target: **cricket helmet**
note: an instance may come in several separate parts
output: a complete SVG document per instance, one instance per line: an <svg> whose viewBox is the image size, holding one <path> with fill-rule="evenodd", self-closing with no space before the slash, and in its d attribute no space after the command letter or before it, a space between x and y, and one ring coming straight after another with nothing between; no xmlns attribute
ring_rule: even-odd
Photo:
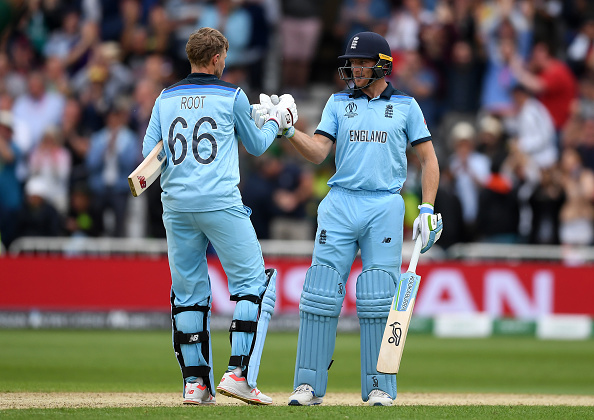
<svg viewBox="0 0 594 420"><path fill-rule="evenodd" d="M354 35L348 42L345 53L337 58L346 60L345 65L338 68L339 72L340 78L346 82L349 88L362 89L368 86L375 81L391 74L392 68L392 59L390 46L386 40L379 34L372 32L361 32ZM359 88L355 85L349 60L354 58L361 58L377 60L373 67L368 67L373 70L373 74L371 78L366 79L370 81L366 86ZM353 87L348 83L353 81Z"/></svg>

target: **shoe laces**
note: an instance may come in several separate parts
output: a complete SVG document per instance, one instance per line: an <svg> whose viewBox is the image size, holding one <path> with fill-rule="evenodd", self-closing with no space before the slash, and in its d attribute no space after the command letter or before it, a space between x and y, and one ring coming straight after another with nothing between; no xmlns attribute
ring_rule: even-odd
<svg viewBox="0 0 594 420"><path fill-rule="evenodd" d="M377 390L373 390L369 393L369 397L375 397L386 398L391 399L390 395L387 393L381 390L375 389Z"/></svg>
<svg viewBox="0 0 594 420"><path fill-rule="evenodd" d="M295 393L313 393L313 389L310 385L306 384L301 384L303 385L299 385L295 390Z"/></svg>

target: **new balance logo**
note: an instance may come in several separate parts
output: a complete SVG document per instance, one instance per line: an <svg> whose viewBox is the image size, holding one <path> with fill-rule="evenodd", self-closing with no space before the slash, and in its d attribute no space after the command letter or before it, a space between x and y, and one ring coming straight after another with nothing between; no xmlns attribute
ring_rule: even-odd
<svg viewBox="0 0 594 420"><path fill-rule="evenodd" d="M319 240L319 244L325 244L327 239L326 229L325 231L324 229L320 231Z"/></svg>
<svg viewBox="0 0 594 420"><path fill-rule="evenodd" d="M391 238L389 237L385 237L382 242L383 243L389 243L391 242Z"/></svg>

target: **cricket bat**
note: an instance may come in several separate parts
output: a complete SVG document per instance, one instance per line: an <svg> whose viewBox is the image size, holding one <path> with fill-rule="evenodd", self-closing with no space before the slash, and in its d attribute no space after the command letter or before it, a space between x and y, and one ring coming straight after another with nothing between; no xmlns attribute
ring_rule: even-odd
<svg viewBox="0 0 594 420"><path fill-rule="evenodd" d="M377 372L392 374L398 373L408 330L421 278L415 273L422 246L421 234L416 238L416 241L407 272L401 275L389 313L381 344L377 365Z"/></svg>
<svg viewBox="0 0 594 420"><path fill-rule="evenodd" d="M166 154L163 146L163 142L161 139L147 156L129 176L128 179L129 185L133 196L136 197L143 193L158 177L167 164Z"/></svg>

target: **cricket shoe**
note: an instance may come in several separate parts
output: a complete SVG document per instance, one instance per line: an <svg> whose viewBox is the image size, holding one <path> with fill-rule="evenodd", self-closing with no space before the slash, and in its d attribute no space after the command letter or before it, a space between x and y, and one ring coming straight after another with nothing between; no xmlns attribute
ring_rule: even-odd
<svg viewBox="0 0 594 420"><path fill-rule="evenodd" d="M192 404L196 405L205 404L216 404L215 398L210 393L206 385L201 385L198 383L186 383L183 404Z"/></svg>
<svg viewBox="0 0 594 420"><path fill-rule="evenodd" d="M389 394L381 390L375 389L370 392L368 398L368 404L371 406L393 406L393 400Z"/></svg>
<svg viewBox="0 0 594 420"><path fill-rule="evenodd" d="M226 372L223 376L217 388L220 393L226 396L239 399L249 404L258 405L272 405L272 399L257 389L257 387L252 388L249 386L245 377L238 377L234 372Z"/></svg>
<svg viewBox="0 0 594 420"><path fill-rule="evenodd" d="M297 406L303 406L320 405L324 398L315 396L314 389L310 385L306 384L302 384L297 387L294 392L290 395L288 405Z"/></svg>

